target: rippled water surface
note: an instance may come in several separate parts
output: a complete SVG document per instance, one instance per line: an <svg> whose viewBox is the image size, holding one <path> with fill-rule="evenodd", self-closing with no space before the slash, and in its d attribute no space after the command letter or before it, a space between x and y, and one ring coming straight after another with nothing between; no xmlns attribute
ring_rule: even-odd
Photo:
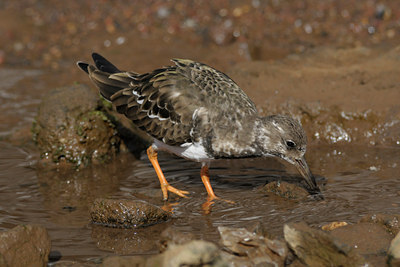
<svg viewBox="0 0 400 267"><path fill-rule="evenodd" d="M307 155L307 160L322 189L326 200L318 201L311 198L297 201L283 199L277 196L264 194L259 189L269 180L300 179L295 169L276 159L219 160L213 163L210 170L212 185L217 195L224 199L233 200L235 204L218 201L213 205L210 215L201 210L207 195L200 178L200 165L160 152L160 164L168 180L173 186L190 192L190 197L185 199L173 198L165 204L161 199L161 192L156 175L150 163L144 155L139 159L129 154L122 155L115 161L105 166L90 168L81 171L45 170L38 168L36 164L38 153L33 147L18 146L5 141L0 141L0 229L5 230L24 223L40 224L48 229L52 242L52 255L61 255L62 259L72 259L80 261L93 261L97 258L114 254L157 254L157 243L160 233L168 226L172 226L183 232L190 232L205 240L218 241L217 227L221 225L239 227L261 222L272 235L281 235L283 223L303 220L312 225L318 226L330 221L342 221L355 222L368 213L399 213L400 203L399 175L400 171L400 150L393 148L378 148L352 145L332 146L310 146ZM166 223L145 228L130 230L110 229L90 224L88 208L96 197L139 198L160 206L172 206L174 213L173 219ZM23 83L17 80L4 85L0 97L0 134L4 136L30 127L43 91L41 83L34 79L39 73L27 71Z"/></svg>
<svg viewBox="0 0 400 267"><path fill-rule="evenodd" d="M236 204L229 204L222 201L215 203L210 214L205 214L201 208L207 196L199 175L200 166L196 163L187 161L165 154L161 154L160 163L169 182L178 188L190 191L190 197L186 199L173 199L166 203L161 201L161 194L156 176L148 160L144 157L138 160L129 155L122 156L119 160L104 167L77 172L63 171L43 171L36 168L31 154L19 148L1 141L0 146L0 229L7 229L22 223L32 223L44 225L49 231L52 242L52 250L57 251L66 259L89 260L115 252L119 254L149 254L158 252L156 243L161 232L169 224L181 231L194 233L198 237L213 241L219 241L217 227L221 225L238 227L247 226L259 221L263 223L271 234L280 236L283 223L304 220L316 226L332 221L343 220L350 222L355 222L368 213L398 213L400 202L400 189L398 185L398 174L400 169L397 163L400 151L391 149L361 149L352 146L333 149L329 147L320 148L312 147L308 157L314 173L326 177L323 182L324 201L309 199L299 201L287 200L271 195L266 195L257 190L269 179L286 177L290 174L297 175L294 170L274 160L266 159L222 160L215 163L211 170L211 181L216 192L222 198L232 200ZM165 224L134 230L107 229L89 224L88 207L95 197L141 198L157 205L173 204L174 218Z"/></svg>

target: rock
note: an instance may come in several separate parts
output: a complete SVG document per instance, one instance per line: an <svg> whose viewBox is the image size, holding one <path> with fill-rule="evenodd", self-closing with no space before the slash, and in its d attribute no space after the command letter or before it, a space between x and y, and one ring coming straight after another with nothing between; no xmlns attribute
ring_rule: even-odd
<svg viewBox="0 0 400 267"><path fill-rule="evenodd" d="M359 255L352 249L348 246L341 243L336 240L329 234L321 230L313 229L302 223L290 223L284 225L284 237L289 246L303 263L309 266L361 266L367 264L364 258Z"/></svg>
<svg viewBox="0 0 400 267"><path fill-rule="evenodd" d="M48 258L51 246L51 242L46 229L44 227L32 225L19 225L10 230L0 233L0 266L47 266Z"/></svg>
<svg viewBox="0 0 400 267"><path fill-rule="evenodd" d="M189 232L184 233L177 230L171 227L169 227L166 229L161 233L159 243L160 251L163 252L170 246L179 245L183 244L195 239L195 235Z"/></svg>
<svg viewBox="0 0 400 267"><path fill-rule="evenodd" d="M400 266L400 233L398 233L395 238L391 241L390 247L388 251L388 262L389 266Z"/></svg>
<svg viewBox="0 0 400 267"><path fill-rule="evenodd" d="M35 141L39 148L43 162L48 161L57 163L61 161L65 161L73 164L79 167L88 165L90 163L102 163L109 160L114 157L119 150L121 140L117 134L116 128L110 117L100 110L100 103L98 93L93 91L86 86L82 85L67 86L69 87L58 88L51 91L44 97L39 107L38 114L32 128L33 136Z"/></svg>
<svg viewBox="0 0 400 267"><path fill-rule="evenodd" d="M165 267L192 266L212 266L219 267L228 266L228 263L221 257L221 252L216 245L210 242L205 241L201 240L194 240L187 243L181 245L177 245L169 247L165 252L161 254L151 258L147 260L146 266L161 266Z"/></svg>
<svg viewBox="0 0 400 267"><path fill-rule="evenodd" d="M327 231L331 231L337 228L348 225L348 223L346 222L331 222L331 223L323 225L321 228L322 230Z"/></svg>
<svg viewBox="0 0 400 267"><path fill-rule="evenodd" d="M329 233L339 241L351 247L358 253L363 255L374 254L381 254L386 252L389 246L392 236L381 226L376 224L370 223L357 223L359 224L349 225L332 230L332 231Z"/></svg>
<svg viewBox="0 0 400 267"><path fill-rule="evenodd" d="M383 225L388 232L394 235L397 235L400 231L400 215L396 214L392 215L386 214L370 214L361 218L359 222L368 222L375 223Z"/></svg>
<svg viewBox="0 0 400 267"><path fill-rule="evenodd" d="M230 260L234 262L238 260L245 262L250 265L258 265L263 266L267 265L278 266L283 266L288 253L288 249L285 243L278 240L271 240L255 233L253 233L244 228L237 228L223 227L219 226L218 230L221 236L221 242L224 247L224 250L231 254Z"/></svg>
<svg viewBox="0 0 400 267"><path fill-rule="evenodd" d="M93 223L110 227L123 228L132 228L151 225L167 221L171 218L171 214L156 206L143 201L138 200L96 199L90 209L90 214Z"/></svg>
<svg viewBox="0 0 400 267"><path fill-rule="evenodd" d="M371 223L359 223L357 224L349 225L332 230L330 234L339 241L353 248L354 251L366 258L368 262L374 266L383 266L385 263L385 257L381 256L386 254L393 236L385 230L385 229L382 225Z"/></svg>
<svg viewBox="0 0 400 267"><path fill-rule="evenodd" d="M263 236L264 237L270 239L272 239L272 235L269 232L267 228L263 223L259 221L256 221L252 223L250 222L246 225L246 229L252 233Z"/></svg>
<svg viewBox="0 0 400 267"><path fill-rule="evenodd" d="M281 197L289 199L301 199L305 198L309 196L309 192L303 188L291 183L286 182L282 181L274 181L268 183L260 189L262 192L267 193L273 193Z"/></svg>

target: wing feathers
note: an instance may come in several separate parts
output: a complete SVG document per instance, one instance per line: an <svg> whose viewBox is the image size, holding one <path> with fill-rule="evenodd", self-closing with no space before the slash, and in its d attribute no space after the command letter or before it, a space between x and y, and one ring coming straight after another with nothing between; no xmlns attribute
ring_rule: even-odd
<svg viewBox="0 0 400 267"><path fill-rule="evenodd" d="M93 58L95 66L78 61L78 66L84 71L88 73L93 82L98 86L102 95L112 101L118 112L123 113L139 127L158 140L162 140L169 145L178 145L192 141L192 128L196 125L200 125L199 121L194 122L193 114L197 109L205 107L207 113L203 117L208 119L205 123L214 123L217 128L219 123L217 117L213 118L214 114L218 114L222 111L235 113L238 104L242 105L239 109L246 114L253 114L257 112L253 103L237 85L226 75L206 65L189 60L179 59L174 59L175 66L157 69L149 73L140 74L133 72L127 72L121 71L106 59L98 54L94 53ZM203 128L212 132L212 126ZM246 117L238 114L237 118ZM196 138L201 135L196 131ZM239 99L239 103L231 99Z"/></svg>

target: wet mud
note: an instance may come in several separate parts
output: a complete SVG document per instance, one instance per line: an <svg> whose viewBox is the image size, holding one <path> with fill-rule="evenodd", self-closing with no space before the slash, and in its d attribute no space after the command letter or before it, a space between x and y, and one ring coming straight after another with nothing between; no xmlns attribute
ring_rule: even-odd
<svg viewBox="0 0 400 267"><path fill-rule="evenodd" d="M231 246L232 251L238 251L249 258L226 257L219 252L224 247L220 229L252 228L256 224L258 239L279 240L289 246L285 261L275 252L269 256L281 264L305 264L310 259L284 240L284 225L301 222L308 225L297 229L304 231L322 229L337 242L352 248L350 253L357 262L368 262L377 266L384 265L398 253L394 246L399 227L400 193L400 74L400 4L396 1L339 1L329 2L297 1L232 1L215 1L209 6L198 0L194 4L154 1L148 4L140 1L128 6L121 2L94 1L61 3L56 1L6 1L0 4L0 82L0 230L9 230L21 224L33 224L45 227L51 242L50 261L52 265L63 262L94 265L122 260L108 256L125 255L133 256L130 260L143 264L154 255L153 262L160 262L180 251L182 245L196 239L208 241L197 245L210 249L214 254L200 256L220 262L234 260L256 260L258 251L241 250L243 244ZM128 130L132 125L116 116L120 124L107 128L110 122L102 116L77 119L79 125L85 125L89 139L109 140L121 137L120 149L107 147L113 155L105 161L93 159L94 144L85 152L80 148L82 132L72 138L79 145L69 144L76 153L89 153L81 169L56 161L66 156L55 154L56 164L43 164L43 150L35 144L33 137L39 133L31 126L38 121L43 98L56 88L85 85L94 87L75 65L76 60L88 60L92 51L101 53L124 69L142 72L170 64L169 58L191 58L211 65L225 72L243 88L263 115L278 113L290 114L302 121L308 136L307 161L325 198L317 200L299 188L301 178L292 166L273 158L261 159L217 160L210 167L211 183L217 195L233 202L217 201L210 205L206 200L207 194L201 181L199 164L187 161L165 153L160 153L160 164L171 185L190 192L189 198L174 197L164 203L156 175L143 150L145 141ZM144 201L170 212L171 218L149 226L124 229L106 227L93 223L90 210L96 199L119 199ZM61 116L53 110L44 114L42 125ZM43 144L55 135L44 134L40 137ZM63 98L55 107L59 108L68 101ZM266 246L262 241L254 241L258 248ZM177 251L168 250L171 243L176 245ZM50 145L48 151L58 151Z"/></svg>

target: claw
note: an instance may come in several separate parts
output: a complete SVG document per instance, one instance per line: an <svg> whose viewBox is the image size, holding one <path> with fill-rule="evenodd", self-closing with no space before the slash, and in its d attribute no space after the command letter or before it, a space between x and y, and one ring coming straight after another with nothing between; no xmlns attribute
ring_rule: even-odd
<svg viewBox="0 0 400 267"><path fill-rule="evenodd" d="M187 197L186 195L190 192L177 189L170 185L169 184L166 179L162 171L157 158L158 154L156 150L151 146L147 149L147 154L149 159L153 166L159 179L163 196L163 200L168 200L168 191L173 193L181 197Z"/></svg>
<svg viewBox="0 0 400 267"><path fill-rule="evenodd" d="M165 190L173 193L181 197L186 198L189 193L188 191L181 190L177 189L174 187L168 184L164 186ZM163 186L162 188L163 192L164 200L167 200L168 198L168 194L167 192L165 197L164 192Z"/></svg>

